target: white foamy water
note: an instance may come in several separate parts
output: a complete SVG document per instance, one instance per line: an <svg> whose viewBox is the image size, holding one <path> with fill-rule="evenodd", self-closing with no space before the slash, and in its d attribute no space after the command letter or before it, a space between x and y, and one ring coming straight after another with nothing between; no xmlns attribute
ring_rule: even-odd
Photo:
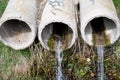
<svg viewBox="0 0 120 80"><path fill-rule="evenodd" d="M62 68L61 63L62 65L63 55L63 50L61 48L62 44L61 41L58 41L57 45L56 56L56 57L58 61L57 71L56 76L57 80L63 80Z"/></svg>
<svg viewBox="0 0 120 80"><path fill-rule="evenodd" d="M103 52L104 54L104 47L102 45L98 45L100 46L97 46L97 50L98 60L97 59L98 63L98 71L97 69L98 75L98 80L104 80L104 62L103 64L104 57Z"/></svg>

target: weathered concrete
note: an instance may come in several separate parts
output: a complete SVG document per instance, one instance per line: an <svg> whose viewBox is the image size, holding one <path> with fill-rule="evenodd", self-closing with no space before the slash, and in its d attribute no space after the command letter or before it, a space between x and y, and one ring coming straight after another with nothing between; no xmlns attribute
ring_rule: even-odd
<svg viewBox="0 0 120 80"><path fill-rule="evenodd" d="M19 49L23 49L31 45L34 40L36 35L36 28L37 30L36 23L36 16L37 8L36 10L35 0L9 0L9 1L4 13L3 14L1 19L0 20L0 40L6 45L12 47L12 48L17 50Z"/></svg>
<svg viewBox="0 0 120 80"><path fill-rule="evenodd" d="M72 36L68 38L70 39L65 38L63 41L62 39L63 43L61 43L67 46L62 49L67 49L71 47L75 41L77 36L77 31L76 22L75 15L74 4L73 0L48 0L43 11L43 14L42 14L40 23L38 29L38 37L43 47L49 50L50 49L52 48L48 47L48 40L52 37L56 36L57 37L63 37L63 35L66 36ZM53 43L52 45L54 45Z"/></svg>
<svg viewBox="0 0 120 80"><path fill-rule="evenodd" d="M80 13L81 29L81 33L83 38L86 43L90 45L94 45L93 34L92 26L93 28L96 28L93 26L92 25L92 22L96 24L97 24L96 26L97 28L97 25L99 26L99 22L102 22L103 23L105 28L103 29L105 29L104 34L107 36L103 36L109 39L110 40L105 42L108 43L112 44L119 38L120 30L120 26L118 18L116 12L114 5L112 1L113 0L79 0L80 2ZM98 23L97 22L95 23L94 21L97 21L98 19ZM98 31L100 31L99 29ZM97 37L99 37L98 35ZM101 21L102 20L104 21Z"/></svg>
<svg viewBox="0 0 120 80"><path fill-rule="evenodd" d="M75 5L78 5L79 4L79 0L73 0Z"/></svg>

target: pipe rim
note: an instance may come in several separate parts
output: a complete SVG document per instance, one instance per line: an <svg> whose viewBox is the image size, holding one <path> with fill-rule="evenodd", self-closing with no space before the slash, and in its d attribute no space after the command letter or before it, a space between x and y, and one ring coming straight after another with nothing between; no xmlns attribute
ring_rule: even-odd
<svg viewBox="0 0 120 80"><path fill-rule="evenodd" d="M54 23L61 23L65 24L71 29L73 33L71 43L65 50L69 49L70 48L71 48L75 41L77 37L77 34L76 29L75 29L71 26L77 26L75 25L70 24L70 22L63 21L57 20L59 21L54 20L53 21L45 22L47 23L42 23L42 25L40 24L38 28L38 38L41 44L45 49L50 50L50 48L46 45L45 45L41 35L43 34L41 34L43 29L49 24ZM40 27L41 25L41 29Z"/></svg>
<svg viewBox="0 0 120 80"><path fill-rule="evenodd" d="M7 18L8 17L4 18L3 20L3 17L0 21L0 29L2 25L6 22L10 20L17 20L25 23L26 24L27 24L31 31L29 35L33 37L34 38L29 38L27 42L20 45L16 44L12 44L9 42L7 42L1 39L1 35L0 37L0 41L4 43L6 45L16 50L24 49L28 47L33 43L36 36L36 31L35 27L36 29L35 25L37 24L32 24L25 20L25 19L18 17L9 17Z"/></svg>
<svg viewBox="0 0 120 80"><path fill-rule="evenodd" d="M119 25L120 25L118 17L116 16L114 17L110 15L112 14L105 13L107 14L99 13L91 16L93 16L94 17L89 16L90 17L87 16L85 17L89 17L88 18L86 21L84 17L84 19L85 20L80 23L82 23L81 26L84 26L82 27L81 28L81 33L83 38L86 43L91 46L93 45L93 42L91 41L86 40L86 37L82 35L85 35L85 31L86 27L90 21L94 20L92 19L103 17L109 19L115 23L117 29L117 33L116 36L117 34L116 39L113 39L115 40L111 42L111 39L110 42L111 44L110 45L114 44L118 39L120 35L120 30ZM91 13L90 12L90 14L91 14ZM82 22L83 22L85 23L83 23Z"/></svg>

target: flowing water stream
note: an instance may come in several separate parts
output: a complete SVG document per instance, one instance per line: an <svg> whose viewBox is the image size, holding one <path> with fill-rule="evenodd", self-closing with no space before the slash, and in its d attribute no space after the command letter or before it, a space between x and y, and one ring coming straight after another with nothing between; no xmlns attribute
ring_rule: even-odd
<svg viewBox="0 0 120 80"><path fill-rule="evenodd" d="M61 41L59 40L57 43L56 55L57 61L58 59L58 64L56 73L56 77L57 79L55 80L63 80L62 68L61 63L62 65L63 55L63 50L61 49L62 45Z"/></svg>
<svg viewBox="0 0 120 80"><path fill-rule="evenodd" d="M97 48L98 62L97 60L98 64L98 72L97 70L98 74L98 80L104 80L104 62L103 64L104 57L103 52L104 54L104 46L100 45L98 45Z"/></svg>

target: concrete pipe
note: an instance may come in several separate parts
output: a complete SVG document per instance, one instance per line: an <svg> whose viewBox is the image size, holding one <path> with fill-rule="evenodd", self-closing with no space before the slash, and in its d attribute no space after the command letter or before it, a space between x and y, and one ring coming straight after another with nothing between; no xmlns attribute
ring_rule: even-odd
<svg viewBox="0 0 120 80"><path fill-rule="evenodd" d="M73 0L48 0L43 11L43 12L40 23L38 29L38 37L43 47L49 50L55 50L57 48L56 45L56 44L59 39L62 43L62 48L63 50L67 49L71 47L75 41L77 36L77 29L76 24L75 13Z"/></svg>
<svg viewBox="0 0 120 80"><path fill-rule="evenodd" d="M27 47L33 42L36 35L36 12L37 12L35 0L9 0L8 4L5 11L2 16L0 20L0 40L6 45L11 47L16 50L21 49L23 49Z"/></svg>
<svg viewBox="0 0 120 80"><path fill-rule="evenodd" d="M94 46L98 45L102 45L107 46L114 43L119 37L119 33L120 27L119 20L117 16L115 8L113 3L112 0L79 0L80 2L80 13L81 17L80 15L81 27L81 33L84 40L87 44Z"/></svg>

